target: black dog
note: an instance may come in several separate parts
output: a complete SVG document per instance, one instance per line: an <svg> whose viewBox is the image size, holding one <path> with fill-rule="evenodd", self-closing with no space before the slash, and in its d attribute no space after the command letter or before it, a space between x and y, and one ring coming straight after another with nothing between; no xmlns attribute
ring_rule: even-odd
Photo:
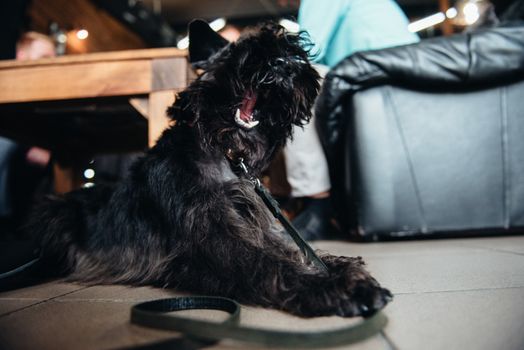
<svg viewBox="0 0 524 350"><path fill-rule="evenodd" d="M364 269L362 259L324 255L322 259L331 271L328 275L303 262L301 254L284 238L284 234L255 192L252 183L233 165L242 157L251 174L258 175L291 134L293 124L301 125L309 121L312 104L318 92L318 75L308 62L308 54L303 50L304 36L287 33L278 25L266 25L257 32L230 44L216 34L201 20L190 25L190 57L205 72L180 94L168 113L177 124L166 130L153 148L133 166L127 179L113 188L97 186L49 199L34 215L29 229L41 238L42 256L48 267L52 264L72 280L93 284L121 283L135 285L154 285L198 293L228 296L241 302L280 309L300 316L334 315L349 316L370 314L385 305L392 297Z"/></svg>

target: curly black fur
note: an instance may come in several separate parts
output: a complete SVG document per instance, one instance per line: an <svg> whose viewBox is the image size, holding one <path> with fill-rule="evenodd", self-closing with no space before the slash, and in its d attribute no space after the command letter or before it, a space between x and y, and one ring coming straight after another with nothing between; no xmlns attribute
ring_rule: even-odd
<svg viewBox="0 0 524 350"><path fill-rule="evenodd" d="M302 48L304 36L286 33L280 26L269 25L235 43L202 51L211 53L209 59L199 64L206 71L183 92L167 113L177 121L176 125L166 130L153 148L131 168L129 177L115 187L96 186L49 199L34 213L29 229L41 239L43 258L47 265L68 276L70 280L93 284L121 283L135 285L154 285L192 292L233 297L241 302L280 309L302 316L333 315L351 316L371 313L385 305L392 295L364 271L362 259L323 255L323 259L330 269L330 275L320 273L312 266L303 263L300 253L284 239L281 230L254 191L251 183L240 175L235 177L224 155L244 158L249 168L255 175L265 168L273 155L291 135L292 125L301 125L309 121L311 107L319 88L317 74L308 62L307 54ZM241 108L246 95L257 97L252 116L260 122L255 128L247 130L238 126L233 119L236 109ZM193 32L214 36L203 22L196 22L192 24ZM191 34L191 46L200 45L198 34Z"/></svg>

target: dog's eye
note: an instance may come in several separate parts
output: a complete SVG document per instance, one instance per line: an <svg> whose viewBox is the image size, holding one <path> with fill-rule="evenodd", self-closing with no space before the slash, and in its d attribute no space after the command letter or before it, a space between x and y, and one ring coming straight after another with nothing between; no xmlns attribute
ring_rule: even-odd
<svg viewBox="0 0 524 350"><path fill-rule="evenodd" d="M292 56L291 59L297 63L304 64L308 63L307 62L299 56Z"/></svg>
<svg viewBox="0 0 524 350"><path fill-rule="evenodd" d="M275 59L274 64L276 66L281 66L286 65L292 63L296 63L303 64L308 63L299 56L290 56L290 57L286 59L280 57Z"/></svg>
<svg viewBox="0 0 524 350"><path fill-rule="evenodd" d="M286 65L287 61L283 58L277 58L273 61L269 61L268 63L270 67L281 67Z"/></svg>

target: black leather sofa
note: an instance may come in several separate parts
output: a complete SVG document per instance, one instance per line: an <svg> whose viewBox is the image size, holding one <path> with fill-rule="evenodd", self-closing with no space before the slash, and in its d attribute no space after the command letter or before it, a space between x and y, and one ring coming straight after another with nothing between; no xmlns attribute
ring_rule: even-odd
<svg viewBox="0 0 524 350"><path fill-rule="evenodd" d="M424 236L445 233L503 233L524 230L524 27L521 22L511 25L471 33L425 40L417 44L355 54L342 61L327 75L316 107L317 127L328 158L339 221L344 229L366 239L391 237Z"/></svg>

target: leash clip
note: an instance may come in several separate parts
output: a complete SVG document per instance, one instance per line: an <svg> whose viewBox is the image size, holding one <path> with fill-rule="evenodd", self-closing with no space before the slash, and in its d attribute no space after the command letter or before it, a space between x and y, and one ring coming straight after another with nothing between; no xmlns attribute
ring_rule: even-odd
<svg viewBox="0 0 524 350"><path fill-rule="evenodd" d="M244 159L241 157L239 157L238 160L237 165L242 171L246 177L255 187L259 187L261 186L261 182L260 181L257 177L250 175L246 165L245 166Z"/></svg>

